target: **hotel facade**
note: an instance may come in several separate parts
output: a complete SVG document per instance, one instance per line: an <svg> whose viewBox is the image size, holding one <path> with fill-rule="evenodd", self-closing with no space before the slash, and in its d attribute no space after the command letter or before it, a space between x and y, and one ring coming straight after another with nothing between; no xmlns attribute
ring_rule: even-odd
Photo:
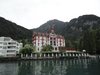
<svg viewBox="0 0 100 75"><path fill-rule="evenodd" d="M15 55L18 54L20 49L22 48L22 43L18 43L18 42L14 40L9 37L0 37L0 56L9 57L17 56Z"/></svg>
<svg viewBox="0 0 100 75"><path fill-rule="evenodd" d="M41 33L37 32L39 33L34 32L33 34L32 41L34 47L35 45L36 51L37 52L41 52L43 47L43 46L47 45L51 45L53 48L52 52L59 52L60 50L61 49L65 47L65 40L63 36L55 34L54 29L53 27L50 31L50 33Z"/></svg>

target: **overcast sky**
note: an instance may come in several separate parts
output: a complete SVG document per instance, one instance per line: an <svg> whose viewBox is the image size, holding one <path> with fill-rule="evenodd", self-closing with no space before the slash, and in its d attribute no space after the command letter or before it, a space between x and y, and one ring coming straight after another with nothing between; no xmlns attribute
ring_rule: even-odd
<svg viewBox="0 0 100 75"><path fill-rule="evenodd" d="M49 20L56 19L60 20L66 22L64 21L69 21L73 18L76 18L81 15L90 14L94 14L98 16L100 16L100 0L0 0L0 16L5 18L22 26L29 29L36 28L43 24L44 23Z"/></svg>

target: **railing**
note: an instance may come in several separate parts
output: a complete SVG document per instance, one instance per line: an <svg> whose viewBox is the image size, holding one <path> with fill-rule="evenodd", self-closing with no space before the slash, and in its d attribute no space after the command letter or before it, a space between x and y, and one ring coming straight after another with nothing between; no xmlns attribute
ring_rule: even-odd
<svg viewBox="0 0 100 75"><path fill-rule="evenodd" d="M65 52L66 53L62 52L50 52L48 53L33 53L29 55L27 54L21 54L21 58L24 59L42 59L49 58L47 59L54 58L80 58L78 57L82 58L86 58L89 57L88 53L77 53Z"/></svg>

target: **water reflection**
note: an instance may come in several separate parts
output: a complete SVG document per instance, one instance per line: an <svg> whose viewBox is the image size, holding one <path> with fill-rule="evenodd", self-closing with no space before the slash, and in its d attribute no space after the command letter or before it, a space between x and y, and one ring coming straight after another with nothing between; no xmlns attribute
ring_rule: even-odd
<svg viewBox="0 0 100 75"><path fill-rule="evenodd" d="M18 65L15 63L0 63L0 75L18 75Z"/></svg>
<svg viewBox="0 0 100 75"><path fill-rule="evenodd" d="M100 64L99 62L100 62L99 60L83 59L78 59L80 60L74 59L75 60L71 59L69 60L44 60L28 61L24 61L13 63L0 63L0 75L100 75L100 70L99 72L100 68Z"/></svg>

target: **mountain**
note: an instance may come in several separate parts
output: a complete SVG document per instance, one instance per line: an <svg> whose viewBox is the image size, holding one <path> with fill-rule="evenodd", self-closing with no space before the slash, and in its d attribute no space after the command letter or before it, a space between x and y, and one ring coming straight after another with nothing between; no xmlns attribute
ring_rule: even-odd
<svg viewBox="0 0 100 75"><path fill-rule="evenodd" d="M77 17L79 18L75 18L69 21L70 22L65 22L57 20L58 19L50 20L48 21L39 27L38 28L29 30L16 24L1 17L0 18L0 36L7 36L17 40L24 39L26 39L30 40L31 43L32 36L32 32L49 32L52 26L53 28L54 26L55 33L58 34L63 35L65 37L66 41L66 46L69 47L75 47L75 43L79 42L79 41L83 36L84 33L88 30L88 31L91 30L96 30L100 29L100 17L99 17L95 15L83 15L81 16Z"/></svg>
<svg viewBox="0 0 100 75"><path fill-rule="evenodd" d="M31 30L34 32L48 32L53 25L55 30L55 31L57 34L61 34L61 35L65 36L65 38L73 40L71 39L75 40L78 39L82 36L83 32L87 30L88 29L96 29L100 28L100 17L99 17L95 15L84 15L82 16L77 17L79 18L75 18L71 20L68 22L64 22L54 19L55 20L51 20L45 23L38 28L34 29Z"/></svg>
<svg viewBox="0 0 100 75"><path fill-rule="evenodd" d="M31 39L32 33L31 31L14 23L5 19L1 17L0 18L0 36L3 36L10 37L16 40L27 39Z"/></svg>
<svg viewBox="0 0 100 75"><path fill-rule="evenodd" d="M75 18L71 20L70 21L67 25L66 27L64 36L67 37L75 39L79 39L79 37L81 37L85 31L91 29L95 30L99 28L100 28L100 17L99 17L95 15L85 15L81 16L77 17L79 18Z"/></svg>
<svg viewBox="0 0 100 75"><path fill-rule="evenodd" d="M100 29L100 17L99 17L95 15L83 15L81 16L77 17L79 18L75 18L71 20L68 22L64 22L54 19L55 20L51 20L45 23L38 28L34 29L31 29L31 31L36 32L48 32L53 25L56 34L59 34L64 36L66 40L66 45L67 47L76 48L78 46L80 39L84 36L84 32L85 33L88 31L94 30L98 30L99 31L98 29ZM98 34L97 36L99 37Z"/></svg>
<svg viewBox="0 0 100 75"><path fill-rule="evenodd" d="M52 20L50 20L45 23L38 28L34 29L30 29L34 32L49 32L52 27L54 27L55 33L59 34L63 34L64 31L63 31L66 26L66 23L58 20L56 19Z"/></svg>

